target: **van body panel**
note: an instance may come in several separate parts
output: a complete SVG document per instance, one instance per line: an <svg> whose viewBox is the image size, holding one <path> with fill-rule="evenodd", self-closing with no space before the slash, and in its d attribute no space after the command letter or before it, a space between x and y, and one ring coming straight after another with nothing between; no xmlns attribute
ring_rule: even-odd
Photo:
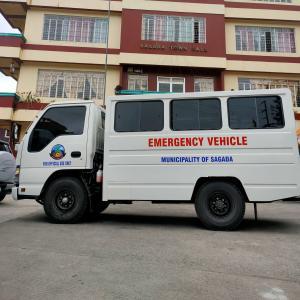
<svg viewBox="0 0 300 300"><path fill-rule="evenodd" d="M295 125L290 92L286 89L274 90L224 92L179 94L111 97L107 104L106 129L105 133L104 178L103 201L113 200L190 201L198 178L223 177L233 177L238 179L242 184L250 201L257 202L272 201L284 198L300 195L300 164ZM263 96L273 95L281 97L284 117L284 128L256 129L230 129L228 119L228 99L232 97ZM222 116L222 128L218 130L198 130L174 131L170 129L171 102L175 99L201 99L216 98L221 100ZM114 127L117 102L134 101L162 100L164 104L164 127L162 131L148 132L116 132ZM195 141L196 146L191 145L191 141ZM234 142L227 145L226 141Z"/></svg>

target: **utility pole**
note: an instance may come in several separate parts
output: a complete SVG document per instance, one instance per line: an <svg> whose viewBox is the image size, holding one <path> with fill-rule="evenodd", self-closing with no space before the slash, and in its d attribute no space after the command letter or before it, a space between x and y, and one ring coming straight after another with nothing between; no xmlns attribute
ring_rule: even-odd
<svg viewBox="0 0 300 300"><path fill-rule="evenodd" d="M104 87L103 104L104 108L106 104L106 96L107 74L108 56L109 38L110 23L111 9L111 0L108 0L108 16L107 33L106 47L105 54L105 70Z"/></svg>

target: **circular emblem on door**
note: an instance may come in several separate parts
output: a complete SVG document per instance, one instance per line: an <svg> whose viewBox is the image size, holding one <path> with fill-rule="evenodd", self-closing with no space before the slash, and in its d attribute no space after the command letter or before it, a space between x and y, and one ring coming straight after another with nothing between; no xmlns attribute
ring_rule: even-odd
<svg viewBox="0 0 300 300"><path fill-rule="evenodd" d="M50 155L52 159L58 160L62 159L66 155L64 146L60 144L58 144L52 147Z"/></svg>

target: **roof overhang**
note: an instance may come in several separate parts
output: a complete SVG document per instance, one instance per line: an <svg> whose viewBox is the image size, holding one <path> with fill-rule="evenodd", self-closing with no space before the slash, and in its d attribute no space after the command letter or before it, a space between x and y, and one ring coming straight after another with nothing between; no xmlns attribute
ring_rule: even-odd
<svg viewBox="0 0 300 300"><path fill-rule="evenodd" d="M24 36L20 34L4 33L0 33L0 69L6 76L10 76L17 80L19 76L20 62L20 55L23 43L25 42Z"/></svg>
<svg viewBox="0 0 300 300"><path fill-rule="evenodd" d="M11 26L18 29L22 32L24 31L25 23L27 8L27 0L12 0L10 1L0 0L0 11Z"/></svg>

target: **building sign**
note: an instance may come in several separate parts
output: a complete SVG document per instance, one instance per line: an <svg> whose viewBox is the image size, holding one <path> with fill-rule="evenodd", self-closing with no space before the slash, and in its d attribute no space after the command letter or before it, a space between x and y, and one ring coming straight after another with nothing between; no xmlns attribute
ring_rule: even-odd
<svg viewBox="0 0 300 300"><path fill-rule="evenodd" d="M165 51L169 51L188 52L186 51L201 52L205 53L208 51L207 48L199 46L193 46L195 45L190 46L175 44L168 45L162 44L158 44L142 43L140 46L141 49L158 50Z"/></svg>

